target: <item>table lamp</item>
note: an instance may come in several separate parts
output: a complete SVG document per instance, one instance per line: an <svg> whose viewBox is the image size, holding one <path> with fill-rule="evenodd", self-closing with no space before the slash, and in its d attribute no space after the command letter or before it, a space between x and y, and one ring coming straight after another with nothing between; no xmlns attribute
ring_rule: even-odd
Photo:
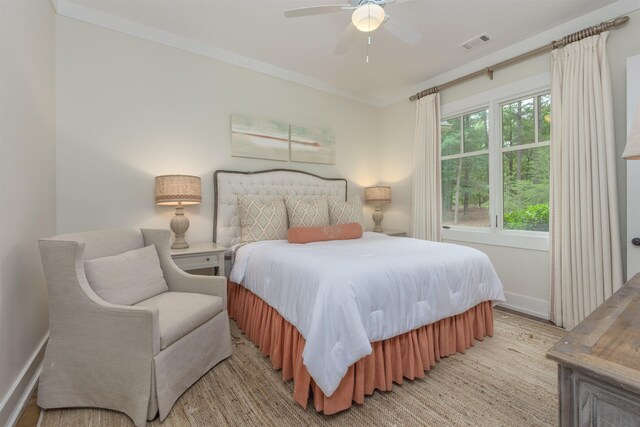
<svg viewBox="0 0 640 427"><path fill-rule="evenodd" d="M391 202L391 188L388 186L373 186L365 188L365 203L375 203L376 207L372 217L375 223L374 232L383 232L383 229L381 225L383 219L383 215L381 211L381 204Z"/></svg>
<svg viewBox="0 0 640 427"><path fill-rule="evenodd" d="M189 246L184 236L189 227L189 220L184 214L184 205L200 204L202 200L201 193L201 182L200 177L185 175L164 175L155 177L155 201L157 205L176 205L175 215L170 222L170 227L176 236L171 248L178 249L188 248Z"/></svg>

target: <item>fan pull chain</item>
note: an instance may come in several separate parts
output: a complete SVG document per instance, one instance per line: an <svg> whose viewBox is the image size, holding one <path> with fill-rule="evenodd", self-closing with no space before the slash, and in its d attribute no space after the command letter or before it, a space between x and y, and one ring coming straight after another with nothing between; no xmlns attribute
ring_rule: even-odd
<svg viewBox="0 0 640 427"><path fill-rule="evenodd" d="M369 47L371 44L371 38L369 34L366 50L366 63L369 63Z"/></svg>
<svg viewBox="0 0 640 427"><path fill-rule="evenodd" d="M371 43L370 31L367 36L366 57L366 63L369 63L369 47ZM370 7L371 9L371 3L367 3L368 11L368 20L369 32L371 29L371 12Z"/></svg>

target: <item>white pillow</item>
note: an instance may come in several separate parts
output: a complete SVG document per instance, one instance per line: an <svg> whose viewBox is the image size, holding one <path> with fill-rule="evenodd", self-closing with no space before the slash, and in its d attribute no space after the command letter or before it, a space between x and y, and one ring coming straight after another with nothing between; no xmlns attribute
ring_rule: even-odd
<svg viewBox="0 0 640 427"><path fill-rule="evenodd" d="M88 260L84 263L87 280L96 294L109 303L121 305L132 305L167 291L168 287L163 275L155 245L151 245L139 249L133 250L116 255Z"/></svg>
<svg viewBox="0 0 640 427"><path fill-rule="evenodd" d="M308 227L329 226L329 212L327 199L324 197L319 197L311 199L305 199L293 196L288 196L285 201L289 223L289 227Z"/></svg>
<svg viewBox="0 0 640 427"><path fill-rule="evenodd" d="M258 196L253 196L243 195L238 197L238 203L239 217L241 225L241 238L240 243L244 244L257 241L268 240L285 240L287 237L287 215L285 205L282 199L278 197L272 198L265 202Z"/></svg>
<svg viewBox="0 0 640 427"><path fill-rule="evenodd" d="M356 196L347 201L335 199L329 199L329 215L330 225L346 224L353 223L359 223L364 229L363 212L362 205L359 197Z"/></svg>

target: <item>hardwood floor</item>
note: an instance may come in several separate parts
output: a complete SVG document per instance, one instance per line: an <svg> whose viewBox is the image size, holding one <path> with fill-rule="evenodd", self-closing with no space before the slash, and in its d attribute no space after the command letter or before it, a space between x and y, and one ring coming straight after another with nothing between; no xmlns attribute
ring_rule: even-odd
<svg viewBox="0 0 640 427"><path fill-rule="evenodd" d="M40 414L40 409L37 405L37 396L35 392L30 398L24 411L19 418L17 423L15 427L34 427L37 425Z"/></svg>

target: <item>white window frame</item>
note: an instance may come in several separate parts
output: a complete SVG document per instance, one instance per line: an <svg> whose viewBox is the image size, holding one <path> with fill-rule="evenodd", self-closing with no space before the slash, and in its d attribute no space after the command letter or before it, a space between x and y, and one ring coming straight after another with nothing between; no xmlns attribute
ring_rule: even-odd
<svg viewBox="0 0 640 427"><path fill-rule="evenodd" d="M443 240L511 247L544 251L549 251L549 233L537 231L509 230L503 229L503 189L495 190L496 182L502 184L502 157L503 151L501 133L501 106L507 103L529 97L534 97L549 91L550 85L550 73L545 73L540 75L505 85L495 89L445 104L442 108L441 117L448 118L464 115L488 108L489 112L489 155L490 211L491 224L488 228L456 226L449 226L441 231ZM522 146L523 149L550 145L545 142L537 143ZM487 150L472 153L481 154ZM536 136L538 131L536 127Z"/></svg>

